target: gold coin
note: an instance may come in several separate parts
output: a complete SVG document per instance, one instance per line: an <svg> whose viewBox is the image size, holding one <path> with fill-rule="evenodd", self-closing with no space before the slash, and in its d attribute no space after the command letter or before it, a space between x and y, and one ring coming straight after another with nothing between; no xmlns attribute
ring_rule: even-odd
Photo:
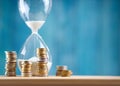
<svg viewBox="0 0 120 86"><path fill-rule="evenodd" d="M21 65L22 68L31 68L33 66L31 65Z"/></svg>
<svg viewBox="0 0 120 86"><path fill-rule="evenodd" d="M15 54L6 54L6 58L17 58L17 55Z"/></svg>
<svg viewBox="0 0 120 86"><path fill-rule="evenodd" d="M12 69L17 67L15 66L16 67L13 66L5 66L5 69Z"/></svg>
<svg viewBox="0 0 120 86"><path fill-rule="evenodd" d="M41 64L47 64L49 62L47 61L39 61L36 63Z"/></svg>
<svg viewBox="0 0 120 86"><path fill-rule="evenodd" d="M48 58L39 58L39 61L48 61Z"/></svg>
<svg viewBox="0 0 120 86"><path fill-rule="evenodd" d="M37 66L42 67L47 67L47 64L43 64L45 63L41 64L40 63L38 64L37 65Z"/></svg>
<svg viewBox="0 0 120 86"><path fill-rule="evenodd" d="M5 67L10 68L16 68L16 65L14 64L6 64Z"/></svg>
<svg viewBox="0 0 120 86"><path fill-rule="evenodd" d="M5 51L5 54L16 54L16 51Z"/></svg>
<svg viewBox="0 0 120 86"><path fill-rule="evenodd" d="M38 66L38 69L48 69L48 67L46 66Z"/></svg>
<svg viewBox="0 0 120 86"><path fill-rule="evenodd" d="M16 56L12 56L8 55L10 56L6 55L6 59L16 59L18 57Z"/></svg>
<svg viewBox="0 0 120 86"><path fill-rule="evenodd" d="M37 51L46 51L48 49L44 48L37 48Z"/></svg>
<svg viewBox="0 0 120 86"><path fill-rule="evenodd" d="M48 70L38 70L38 74L48 74Z"/></svg>
<svg viewBox="0 0 120 86"><path fill-rule="evenodd" d="M6 72L16 72L16 70L14 69L6 69Z"/></svg>
<svg viewBox="0 0 120 86"><path fill-rule="evenodd" d="M5 75L8 76L16 76L16 72L5 72Z"/></svg>
<svg viewBox="0 0 120 86"><path fill-rule="evenodd" d="M16 67L16 64L5 64L5 67Z"/></svg>
<svg viewBox="0 0 120 86"><path fill-rule="evenodd" d="M31 71L31 68L23 68L20 70L25 71Z"/></svg>
<svg viewBox="0 0 120 86"><path fill-rule="evenodd" d="M46 52L40 52L36 54L38 57L43 55L44 57L44 54L46 58L47 54Z"/></svg>
<svg viewBox="0 0 120 86"><path fill-rule="evenodd" d="M64 77L70 77L72 75L70 74L65 74L60 76Z"/></svg>
<svg viewBox="0 0 120 86"><path fill-rule="evenodd" d="M72 74L72 71L70 70L64 70L63 69L62 74Z"/></svg>
<svg viewBox="0 0 120 86"><path fill-rule="evenodd" d="M32 73L21 73L21 76L24 77L31 77L32 75Z"/></svg>
<svg viewBox="0 0 120 86"><path fill-rule="evenodd" d="M16 77L16 74L11 75L9 74L5 74L5 76L10 77Z"/></svg>
<svg viewBox="0 0 120 86"><path fill-rule="evenodd" d="M57 70L67 70L67 66L57 66L57 68L56 66Z"/></svg>
<svg viewBox="0 0 120 86"><path fill-rule="evenodd" d="M6 59L6 62L17 62L17 60L15 59Z"/></svg>
<svg viewBox="0 0 120 86"><path fill-rule="evenodd" d="M22 73L31 73L31 71L22 71Z"/></svg>
<svg viewBox="0 0 120 86"><path fill-rule="evenodd" d="M45 65L46 63L46 66L48 62L46 61L47 62L43 61L39 61L38 65L43 65L41 64Z"/></svg>
<svg viewBox="0 0 120 86"><path fill-rule="evenodd" d="M45 52L48 50L45 48L37 48L36 52L38 53Z"/></svg>
<svg viewBox="0 0 120 86"><path fill-rule="evenodd" d="M31 68L33 66L31 65L21 65L22 68Z"/></svg>
<svg viewBox="0 0 120 86"><path fill-rule="evenodd" d="M16 59L6 59L6 62L16 62Z"/></svg>
<svg viewBox="0 0 120 86"><path fill-rule="evenodd" d="M4 66L9 67L16 67L16 63L6 63L6 65Z"/></svg>
<svg viewBox="0 0 120 86"><path fill-rule="evenodd" d="M9 61L16 60L16 58L6 58L6 61Z"/></svg>
<svg viewBox="0 0 120 86"><path fill-rule="evenodd" d="M6 64L11 65L16 65L16 62L6 62Z"/></svg>
<svg viewBox="0 0 120 86"><path fill-rule="evenodd" d="M6 70L5 74L9 74L8 73L12 75L12 74L16 74L16 72L7 72Z"/></svg>
<svg viewBox="0 0 120 86"><path fill-rule="evenodd" d="M37 66L37 68L49 68L46 66Z"/></svg>
<svg viewBox="0 0 120 86"><path fill-rule="evenodd" d="M47 58L48 58L47 55L48 54L37 54L38 59L39 58L44 58L42 59Z"/></svg>
<svg viewBox="0 0 120 86"><path fill-rule="evenodd" d="M27 70L31 70L33 68L31 67L23 67L20 69Z"/></svg>
<svg viewBox="0 0 120 86"><path fill-rule="evenodd" d="M48 70L48 68L37 68L37 70Z"/></svg>
<svg viewBox="0 0 120 86"><path fill-rule="evenodd" d="M44 63L47 64L48 62L48 58L39 58L39 61L36 62L40 63Z"/></svg>
<svg viewBox="0 0 120 86"><path fill-rule="evenodd" d="M26 65L31 65L33 63L31 61L25 60L26 61L22 61L21 64Z"/></svg>
<svg viewBox="0 0 120 86"><path fill-rule="evenodd" d="M5 69L16 69L16 66L5 66Z"/></svg>

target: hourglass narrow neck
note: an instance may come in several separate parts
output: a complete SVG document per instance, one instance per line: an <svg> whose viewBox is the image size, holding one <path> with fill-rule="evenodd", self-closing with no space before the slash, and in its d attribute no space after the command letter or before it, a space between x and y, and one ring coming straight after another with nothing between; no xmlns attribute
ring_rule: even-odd
<svg viewBox="0 0 120 86"><path fill-rule="evenodd" d="M32 30L32 34L37 34L38 32L38 30L36 30L30 29Z"/></svg>

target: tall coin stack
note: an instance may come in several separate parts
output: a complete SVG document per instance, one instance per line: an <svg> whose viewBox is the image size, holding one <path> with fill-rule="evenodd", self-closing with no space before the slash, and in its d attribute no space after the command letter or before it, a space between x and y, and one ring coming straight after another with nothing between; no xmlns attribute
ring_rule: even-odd
<svg viewBox="0 0 120 86"><path fill-rule="evenodd" d="M31 77L32 75L31 69L32 67L32 62L25 60L27 61L22 61L21 64L21 76L26 77Z"/></svg>
<svg viewBox="0 0 120 86"><path fill-rule="evenodd" d="M37 66L38 76L43 77L47 77L48 75L48 68L47 64L48 62L47 53L45 52L47 52L46 48L37 48L37 56L39 59L39 61L37 61Z"/></svg>
<svg viewBox="0 0 120 86"><path fill-rule="evenodd" d="M16 76L16 60L17 56L15 51L5 51L6 57L6 61L5 70L6 68L5 75L8 76Z"/></svg>

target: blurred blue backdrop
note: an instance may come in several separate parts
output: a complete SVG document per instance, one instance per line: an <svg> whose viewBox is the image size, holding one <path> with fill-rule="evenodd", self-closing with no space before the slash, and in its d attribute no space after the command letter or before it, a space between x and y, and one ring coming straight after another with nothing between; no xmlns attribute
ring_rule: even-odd
<svg viewBox="0 0 120 86"><path fill-rule="evenodd" d="M67 65L73 72L73 74L78 75L120 75L120 42L120 9L120 0L53 0L53 4L52 9L48 17L46 22L43 26L41 30L39 32L43 38L50 49L52 54L53 62L52 68L50 72L50 74L54 75L56 70L56 65ZM31 33L30 29L27 27L22 19L19 14L17 6L18 0L0 0L0 75L4 74L4 70L5 58L4 51L7 50L14 50L18 52L22 46L26 39Z"/></svg>

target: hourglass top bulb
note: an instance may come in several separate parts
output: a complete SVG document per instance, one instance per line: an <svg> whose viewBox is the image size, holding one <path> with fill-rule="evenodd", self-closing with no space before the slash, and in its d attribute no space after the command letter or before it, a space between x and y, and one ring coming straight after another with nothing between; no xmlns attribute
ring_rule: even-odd
<svg viewBox="0 0 120 86"><path fill-rule="evenodd" d="M46 18L48 15L52 5L52 0L19 0L19 11L21 16L25 22L28 27L33 31L31 32L37 32L39 28L43 27L42 26L45 22Z"/></svg>

